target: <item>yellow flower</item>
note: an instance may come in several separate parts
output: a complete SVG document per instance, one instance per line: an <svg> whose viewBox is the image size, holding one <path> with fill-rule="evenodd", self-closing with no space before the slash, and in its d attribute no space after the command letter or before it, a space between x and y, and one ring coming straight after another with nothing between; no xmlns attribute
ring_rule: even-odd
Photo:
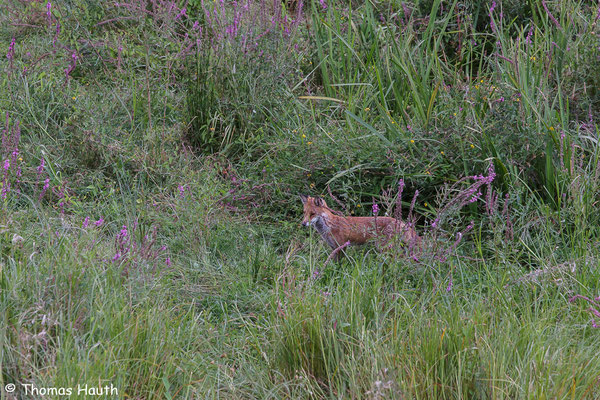
<svg viewBox="0 0 600 400"><path fill-rule="evenodd" d="M306 138L306 135L304 134L302 134L302 138Z"/></svg>
<svg viewBox="0 0 600 400"><path fill-rule="evenodd" d="M530 60L535 61L536 59L536 57L535 56L531 56L530 59Z"/></svg>
<svg viewBox="0 0 600 400"><path fill-rule="evenodd" d="M19 157L18 159L19 161L23 161L22 157Z"/></svg>
<svg viewBox="0 0 600 400"><path fill-rule="evenodd" d="M475 146L472 144L470 144L470 147L473 149Z"/></svg>
<svg viewBox="0 0 600 400"><path fill-rule="evenodd" d="M212 131L215 131L215 128L214 127L210 127L211 132Z"/></svg>
<svg viewBox="0 0 600 400"><path fill-rule="evenodd" d="M457 115L457 113L452 114L456 117Z"/></svg>
<svg viewBox="0 0 600 400"><path fill-rule="evenodd" d="M553 126L550 126L549 129L550 131L554 131L555 130Z"/></svg>
<svg viewBox="0 0 600 400"><path fill-rule="evenodd" d="M311 177L311 173L309 173L308 172L307 177Z"/></svg>
<svg viewBox="0 0 600 400"><path fill-rule="evenodd" d="M410 142L411 143L413 143L414 145L415 141L411 139Z"/></svg>
<svg viewBox="0 0 600 400"><path fill-rule="evenodd" d="M371 108L367 107L363 110L368 111L370 111L370 109Z"/></svg>
<svg viewBox="0 0 600 400"><path fill-rule="evenodd" d="M444 151L441 151L441 154L444 155Z"/></svg>
<svg viewBox="0 0 600 400"><path fill-rule="evenodd" d="M308 144L306 145L311 145L312 143L312 141L310 141L306 143Z"/></svg>
<svg viewBox="0 0 600 400"><path fill-rule="evenodd" d="M424 206L427 207L428 205L427 201L426 203L425 201Z"/></svg>
<svg viewBox="0 0 600 400"><path fill-rule="evenodd" d="M310 185L310 188L314 188L315 186L314 182L313 184L312 182Z"/></svg>
<svg viewBox="0 0 600 400"><path fill-rule="evenodd" d="M475 85L475 88L478 89L479 89L479 85Z"/></svg>
<svg viewBox="0 0 600 400"><path fill-rule="evenodd" d="M361 204L358 204L357 207L361 207Z"/></svg>

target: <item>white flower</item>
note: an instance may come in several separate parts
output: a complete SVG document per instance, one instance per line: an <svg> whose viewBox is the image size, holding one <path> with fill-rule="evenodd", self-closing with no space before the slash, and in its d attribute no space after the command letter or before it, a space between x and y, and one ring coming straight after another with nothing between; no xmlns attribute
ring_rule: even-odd
<svg viewBox="0 0 600 400"><path fill-rule="evenodd" d="M17 234L13 234L12 243L13 246L22 245L23 241L24 243L24 238L20 236Z"/></svg>

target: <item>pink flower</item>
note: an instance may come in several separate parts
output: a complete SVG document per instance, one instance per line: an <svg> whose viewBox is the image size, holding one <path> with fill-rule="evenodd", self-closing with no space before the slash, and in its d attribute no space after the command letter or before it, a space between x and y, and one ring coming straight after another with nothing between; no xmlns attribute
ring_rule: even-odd
<svg viewBox="0 0 600 400"><path fill-rule="evenodd" d="M104 220L101 216L100 219L94 222L94 225L97 227L101 226L104 222Z"/></svg>
<svg viewBox="0 0 600 400"><path fill-rule="evenodd" d="M373 215L377 215L379 211L379 208L378 204L374 203L373 204L372 209Z"/></svg>

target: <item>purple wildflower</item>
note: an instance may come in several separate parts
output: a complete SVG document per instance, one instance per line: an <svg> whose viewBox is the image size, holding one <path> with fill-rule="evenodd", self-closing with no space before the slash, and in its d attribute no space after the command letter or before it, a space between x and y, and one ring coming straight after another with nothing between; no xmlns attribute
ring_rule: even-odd
<svg viewBox="0 0 600 400"><path fill-rule="evenodd" d="M373 203L372 210L374 216L378 215L379 211L379 207L377 203Z"/></svg>
<svg viewBox="0 0 600 400"><path fill-rule="evenodd" d="M38 175L42 173L44 169L45 165L45 161L43 156L40 161L40 165L37 167L37 171Z"/></svg>
<svg viewBox="0 0 600 400"><path fill-rule="evenodd" d="M88 227L89 223L89 216L86 216L86 217L83 222L82 228L85 229Z"/></svg>
<svg viewBox="0 0 600 400"><path fill-rule="evenodd" d="M561 25L560 24L552 14L548 8L545 1L543 0L541 2L544 9L548 15L549 17L556 26L558 29L562 29Z"/></svg>
<svg viewBox="0 0 600 400"><path fill-rule="evenodd" d="M177 15L175 19L176 20L177 20L183 16L186 16L186 11L187 11L185 7L180 10L180 11Z"/></svg>
<svg viewBox="0 0 600 400"><path fill-rule="evenodd" d="M41 192L40 191L39 200L41 200L42 199L49 187L49 178L46 178L45 182L44 180L44 185Z"/></svg>
<svg viewBox="0 0 600 400"><path fill-rule="evenodd" d="M496 6L497 5L495 0L493 1L489 11L490 22L490 26L493 33L494 32L496 31L494 22L493 17L493 12Z"/></svg>
<svg viewBox="0 0 600 400"><path fill-rule="evenodd" d="M104 221L103 217L100 217L100 219L94 222L94 225L97 227L101 226L104 222Z"/></svg>
<svg viewBox="0 0 600 400"><path fill-rule="evenodd" d="M15 38L13 37L11 42L6 56L8 59L12 68L14 56L14 54Z"/></svg>
<svg viewBox="0 0 600 400"><path fill-rule="evenodd" d="M58 39L58 37L60 33L61 28L60 23L61 22L57 21L55 33L53 40L53 47L55 47Z"/></svg>
<svg viewBox="0 0 600 400"><path fill-rule="evenodd" d="M75 69L78 58L77 54L74 51L71 56L71 62L68 68L65 69L65 74L66 80L68 80L72 71Z"/></svg>
<svg viewBox="0 0 600 400"><path fill-rule="evenodd" d="M533 25L532 25L526 37L525 42L528 45L530 45L532 42L531 38L533 33Z"/></svg>
<svg viewBox="0 0 600 400"><path fill-rule="evenodd" d="M4 163L3 168L7 172L10 167L10 163L9 159L6 159Z"/></svg>
<svg viewBox="0 0 600 400"><path fill-rule="evenodd" d="M171 267L171 261L170 257L167 257L166 260L166 265L169 267Z"/></svg>

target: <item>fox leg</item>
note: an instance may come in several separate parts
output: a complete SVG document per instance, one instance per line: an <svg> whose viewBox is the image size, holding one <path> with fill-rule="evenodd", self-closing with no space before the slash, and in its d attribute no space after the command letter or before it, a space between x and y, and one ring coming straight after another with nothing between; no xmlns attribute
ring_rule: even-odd
<svg viewBox="0 0 600 400"><path fill-rule="evenodd" d="M341 251L345 248L350 245L350 241L347 241L333 250L327 259L324 265L327 265L332 259L336 262L340 259L341 255Z"/></svg>

